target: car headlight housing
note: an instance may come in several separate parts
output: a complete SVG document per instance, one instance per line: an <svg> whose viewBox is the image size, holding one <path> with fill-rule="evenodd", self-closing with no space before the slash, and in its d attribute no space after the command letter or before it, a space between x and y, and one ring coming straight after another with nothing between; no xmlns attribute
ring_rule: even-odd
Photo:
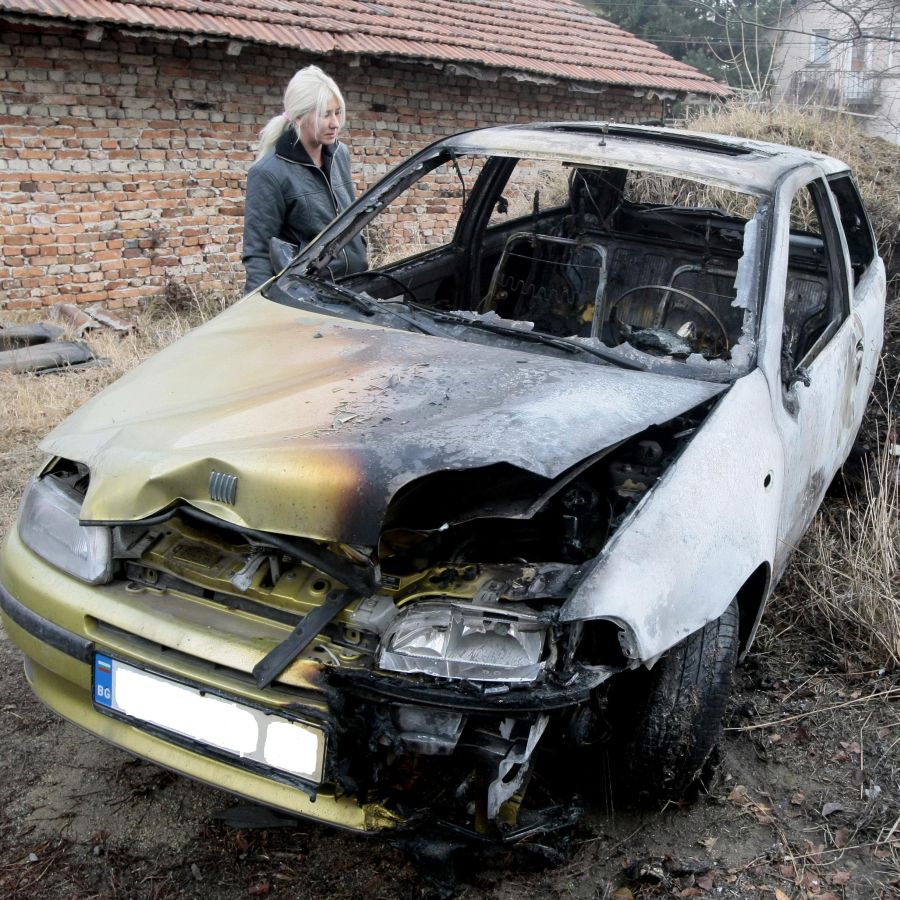
<svg viewBox="0 0 900 900"><path fill-rule="evenodd" d="M19 510L18 529L22 542L39 556L56 567L89 584L100 584L111 581L112 566L111 530L105 527L81 525L79 521L81 499L52 477L33 479L26 488Z"/></svg>
<svg viewBox="0 0 900 900"><path fill-rule="evenodd" d="M527 683L535 681L546 666L544 651L547 627L535 618L446 604L432 604L419 602L398 618L383 638L377 657L378 666L384 670L408 673L420 673L439 677L488 682Z"/></svg>

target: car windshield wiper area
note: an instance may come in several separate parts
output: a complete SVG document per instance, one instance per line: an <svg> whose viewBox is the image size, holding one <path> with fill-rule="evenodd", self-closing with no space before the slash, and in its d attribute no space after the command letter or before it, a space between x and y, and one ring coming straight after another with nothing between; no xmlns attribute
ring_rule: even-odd
<svg viewBox="0 0 900 900"><path fill-rule="evenodd" d="M473 340L472 331L488 333L507 340L518 347L523 343L552 348L569 355L589 356L623 368L641 370L641 366L601 347L586 344L571 338L555 336L525 327L517 327L498 317L491 318L459 311L434 310L417 302L392 300L388 302L377 299L364 292L357 292L338 284L288 272L264 290L265 296L272 301L295 308L345 317L350 316L359 320L416 331L425 334L459 340Z"/></svg>
<svg viewBox="0 0 900 900"><path fill-rule="evenodd" d="M397 308L398 304L382 302L365 293L356 292L334 283L288 272L264 290L265 296L272 301L295 308L336 315L345 316L348 307L361 314L361 320L411 329L433 336L445 336L443 331L429 322L423 322Z"/></svg>
<svg viewBox="0 0 900 900"><path fill-rule="evenodd" d="M429 310L416 304L409 304L411 308L424 312L439 322L449 322L469 328L477 329L523 341L556 348L568 353L587 355L620 367L635 370L641 370L642 366L601 347L584 343L572 338L556 336L528 328L515 327L499 317L492 318L461 312Z"/></svg>

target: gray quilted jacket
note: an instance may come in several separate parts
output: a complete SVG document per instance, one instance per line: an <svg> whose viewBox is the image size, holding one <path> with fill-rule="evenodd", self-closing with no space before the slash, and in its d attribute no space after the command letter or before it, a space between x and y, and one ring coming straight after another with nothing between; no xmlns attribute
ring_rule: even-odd
<svg viewBox="0 0 900 900"><path fill-rule="evenodd" d="M278 237L302 248L354 200L355 193L350 171L350 156L346 146L339 142L323 146L323 168L316 167L292 130L286 131L272 149L249 169L246 193L242 260L247 274L245 292L253 291L275 274L269 258L269 239ZM367 267L366 247L361 236L356 236L330 265L329 269L335 277L363 270Z"/></svg>

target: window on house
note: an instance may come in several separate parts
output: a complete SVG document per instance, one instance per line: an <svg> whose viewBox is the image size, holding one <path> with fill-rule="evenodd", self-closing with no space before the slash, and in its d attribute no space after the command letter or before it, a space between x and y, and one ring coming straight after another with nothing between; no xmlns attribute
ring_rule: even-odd
<svg viewBox="0 0 900 900"><path fill-rule="evenodd" d="M851 49L851 71L864 71L868 66L868 40L857 38L852 42Z"/></svg>
<svg viewBox="0 0 900 900"><path fill-rule="evenodd" d="M828 29L813 30L811 41L811 54L810 61L814 64L824 64L828 62L829 55L831 47L830 34Z"/></svg>

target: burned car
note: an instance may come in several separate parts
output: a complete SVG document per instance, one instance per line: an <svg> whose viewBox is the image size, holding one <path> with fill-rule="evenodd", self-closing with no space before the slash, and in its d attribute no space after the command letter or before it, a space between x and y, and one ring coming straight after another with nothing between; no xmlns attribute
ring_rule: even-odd
<svg viewBox="0 0 900 900"><path fill-rule="evenodd" d="M715 754L734 665L751 642L767 599L855 438L879 358L886 281L865 210L846 165L825 156L771 144L665 129L585 123L486 128L441 140L406 161L365 194L297 255L273 242L282 273L91 400L45 439L49 459L28 486L0 559L2 624L24 654L26 675L38 697L68 720L137 755L266 805L362 832L432 827L514 841L566 818L566 779L582 794L611 781L625 798L678 798L690 790ZM368 237L371 267L337 278L331 265L360 231Z"/></svg>

